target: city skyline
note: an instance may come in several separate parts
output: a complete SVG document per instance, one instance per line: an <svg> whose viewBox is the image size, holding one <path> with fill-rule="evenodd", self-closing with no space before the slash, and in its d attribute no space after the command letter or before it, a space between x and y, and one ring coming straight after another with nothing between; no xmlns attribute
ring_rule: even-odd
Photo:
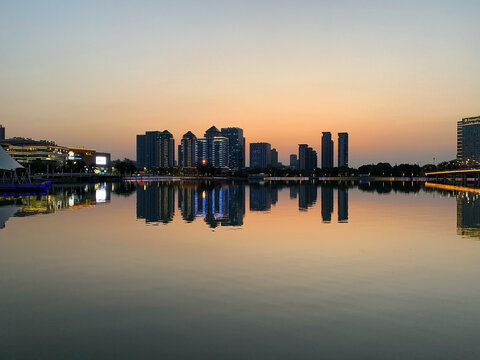
<svg viewBox="0 0 480 360"><path fill-rule="evenodd" d="M479 13L480 4L466 1L452 3L442 1L365 3L345 1L330 3L245 2L228 5L219 1L166 3L112 4L104 2L54 2L46 9L33 2L21 4L7 1L0 4L1 60L0 122L7 128L8 136L25 136L79 147L108 149L115 158L135 158L135 135L151 130L168 129L179 142L186 128L199 136L212 123L227 127L237 126L243 129L249 141L275 144L281 162L286 163L299 144L306 143L318 151L322 131L350 133L351 166L382 161L420 163L454 159L456 150L455 121L479 114L480 80L478 39L475 14Z"/></svg>

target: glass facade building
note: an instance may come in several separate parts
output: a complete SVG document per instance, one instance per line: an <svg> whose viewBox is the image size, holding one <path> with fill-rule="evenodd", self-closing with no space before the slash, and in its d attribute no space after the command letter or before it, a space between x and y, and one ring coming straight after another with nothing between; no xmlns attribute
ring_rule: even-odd
<svg viewBox="0 0 480 360"><path fill-rule="evenodd" d="M262 142L257 143L250 143L250 168L259 168L263 169L267 168L271 166L271 144Z"/></svg>
<svg viewBox="0 0 480 360"><path fill-rule="evenodd" d="M468 160L480 161L480 116L475 117L464 118L457 122L457 160L463 162L470 161Z"/></svg>

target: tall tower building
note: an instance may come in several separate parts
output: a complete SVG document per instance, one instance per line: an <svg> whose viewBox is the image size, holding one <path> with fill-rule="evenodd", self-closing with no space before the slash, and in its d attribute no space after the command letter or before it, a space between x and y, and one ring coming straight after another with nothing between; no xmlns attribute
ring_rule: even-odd
<svg viewBox="0 0 480 360"><path fill-rule="evenodd" d="M271 151L271 166L274 167L278 167L278 151L274 148L272 148Z"/></svg>
<svg viewBox="0 0 480 360"><path fill-rule="evenodd" d="M207 164L207 139L205 138L198 138L197 141L197 162L201 164Z"/></svg>
<svg viewBox="0 0 480 360"><path fill-rule="evenodd" d="M229 163L229 143L228 138L222 136L218 136L213 138L211 145L210 151L211 159L211 164L216 167L228 167Z"/></svg>
<svg viewBox="0 0 480 360"><path fill-rule="evenodd" d="M258 143L250 143L250 168L254 168L257 167L262 169L267 168L271 166L271 144L262 142Z"/></svg>
<svg viewBox="0 0 480 360"><path fill-rule="evenodd" d="M323 132L322 139L322 152L321 156L322 162L321 160L322 169L326 169L333 168L334 163L333 158L333 142L331 138L331 133L329 132Z"/></svg>
<svg viewBox="0 0 480 360"><path fill-rule="evenodd" d="M348 167L348 133L344 132L340 133L338 133L338 167Z"/></svg>
<svg viewBox="0 0 480 360"><path fill-rule="evenodd" d="M297 169L298 167L298 158L296 154L291 154L290 157L290 162L289 164L292 169Z"/></svg>
<svg viewBox="0 0 480 360"><path fill-rule="evenodd" d="M0 140L4 140L5 138L5 127L2 125L0 125Z"/></svg>
<svg viewBox="0 0 480 360"><path fill-rule="evenodd" d="M197 158L197 137L190 131L189 131L182 136L181 144L179 150L179 165L185 167L195 167L198 161Z"/></svg>
<svg viewBox="0 0 480 360"><path fill-rule="evenodd" d="M160 133L159 144L159 167L163 168L170 167L174 167L175 152L175 148L173 136L169 131L165 130Z"/></svg>
<svg viewBox="0 0 480 360"><path fill-rule="evenodd" d="M480 161L480 116L475 117L465 118L457 122L457 160L463 162L470 160Z"/></svg>
<svg viewBox="0 0 480 360"><path fill-rule="evenodd" d="M209 164L216 167L224 167L228 166L229 158L228 159L229 142L229 138L222 136L220 132L214 125L205 132L204 137L197 140L197 161L203 164Z"/></svg>
<svg viewBox="0 0 480 360"><path fill-rule="evenodd" d="M228 138L229 147L228 150L228 167L231 169L239 169L245 167L245 139L243 133L243 129L236 127L230 127L226 128L221 128L221 136Z"/></svg>
<svg viewBox="0 0 480 360"><path fill-rule="evenodd" d="M157 167L159 162L158 155L158 144L160 133L159 131L148 131L142 135L137 135L137 167L142 168L152 168Z"/></svg>
<svg viewBox="0 0 480 360"><path fill-rule="evenodd" d="M166 130L162 132L156 131L148 131L143 135L137 135L137 166L140 168L146 168L165 167L174 166L174 142L172 134Z"/></svg>
<svg viewBox="0 0 480 360"><path fill-rule="evenodd" d="M317 167L317 154L315 150L314 150L306 144L299 144L298 166L297 170L304 170L311 171L316 169Z"/></svg>

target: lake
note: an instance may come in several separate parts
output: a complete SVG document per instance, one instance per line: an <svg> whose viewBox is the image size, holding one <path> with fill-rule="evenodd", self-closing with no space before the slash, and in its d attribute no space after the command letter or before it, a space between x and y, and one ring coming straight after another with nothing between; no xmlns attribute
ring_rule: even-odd
<svg viewBox="0 0 480 360"><path fill-rule="evenodd" d="M480 202L478 190L416 183L380 183L276 182L269 183L168 181L54 187L46 196L0 197L0 359L480 359Z"/></svg>

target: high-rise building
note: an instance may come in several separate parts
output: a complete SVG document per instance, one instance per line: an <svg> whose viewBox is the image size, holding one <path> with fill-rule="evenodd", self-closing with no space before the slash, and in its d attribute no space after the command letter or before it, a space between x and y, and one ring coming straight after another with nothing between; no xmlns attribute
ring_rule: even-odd
<svg viewBox="0 0 480 360"><path fill-rule="evenodd" d="M0 125L0 140L4 140L5 138L5 127L2 125Z"/></svg>
<svg viewBox="0 0 480 360"><path fill-rule="evenodd" d="M470 160L480 161L480 116L475 117L465 118L457 122L457 160L463 162Z"/></svg>
<svg viewBox="0 0 480 360"><path fill-rule="evenodd" d="M198 138L197 141L197 162L201 164L207 164L207 150L208 148L207 143L207 139L205 138Z"/></svg>
<svg viewBox="0 0 480 360"><path fill-rule="evenodd" d="M159 154L159 167L164 168L169 167L173 167L175 164L175 148L173 136L169 131L165 130L160 133Z"/></svg>
<svg viewBox="0 0 480 360"><path fill-rule="evenodd" d="M250 168L254 168L257 167L263 169L267 168L271 166L271 144L262 142L257 143L250 143Z"/></svg>
<svg viewBox="0 0 480 360"><path fill-rule="evenodd" d="M218 167L228 167L229 161L228 155L229 153L229 143L228 138L221 136L217 136L219 137L214 137L212 143L211 142L210 155L211 159L210 162L213 166Z"/></svg>
<svg viewBox="0 0 480 360"><path fill-rule="evenodd" d="M271 166L274 167L278 167L278 151L274 148L272 148L271 151Z"/></svg>
<svg viewBox="0 0 480 360"><path fill-rule="evenodd" d="M204 137L197 140L197 161L203 164L209 164L216 167L224 167L228 166L228 162L229 138L222 136L220 132L214 125L205 132Z"/></svg>
<svg viewBox="0 0 480 360"><path fill-rule="evenodd" d="M317 167L317 154L315 150L314 150L306 144L299 144L298 166L297 170L304 170L311 171L316 169Z"/></svg>
<svg viewBox="0 0 480 360"><path fill-rule="evenodd" d="M182 167L183 166L182 159L182 155L181 157L182 151L182 147L180 143L178 146L177 152L178 160L178 162L177 163L179 167Z"/></svg>
<svg viewBox="0 0 480 360"><path fill-rule="evenodd" d="M245 139L243 135L243 129L236 127L230 127L226 128L221 128L221 136L228 138L229 147L228 150L228 167L231 169L239 169L245 167Z"/></svg>
<svg viewBox="0 0 480 360"><path fill-rule="evenodd" d="M331 138L331 133L329 132L323 132L322 139L322 153L321 155L322 159L321 163L322 167L322 169L326 169L333 168L334 164L333 157L334 159L333 146L333 142Z"/></svg>
<svg viewBox="0 0 480 360"><path fill-rule="evenodd" d="M197 138L190 130L188 132L184 134L181 141L181 145L179 147L179 155L178 153L179 161L179 166L188 167L195 167L198 161L197 158Z"/></svg>
<svg viewBox="0 0 480 360"><path fill-rule="evenodd" d="M338 133L338 167L348 167L348 133L344 132L340 133Z"/></svg>
<svg viewBox="0 0 480 360"><path fill-rule="evenodd" d="M174 140L172 134L166 130L162 132L156 131L148 131L143 135L137 135L137 167L142 168L169 167L174 166Z"/></svg>
<svg viewBox="0 0 480 360"><path fill-rule="evenodd" d="M292 169L297 169L298 167L298 158L296 154L291 154L290 156L290 160L289 164Z"/></svg>

